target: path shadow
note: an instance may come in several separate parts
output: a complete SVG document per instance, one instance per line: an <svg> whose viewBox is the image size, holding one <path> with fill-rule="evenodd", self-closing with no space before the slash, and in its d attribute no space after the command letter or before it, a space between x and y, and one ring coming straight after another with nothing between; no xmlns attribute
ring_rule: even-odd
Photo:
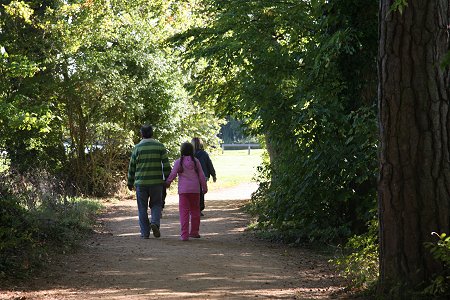
<svg viewBox="0 0 450 300"><path fill-rule="evenodd" d="M257 298L278 299L293 299L294 295L306 292L312 297L330 288L339 288L339 282L332 276L324 258L284 246L272 244L258 240L245 230L248 224L248 217L241 207L246 201L214 201L208 200L205 215L201 220L201 238L184 242L179 240L179 227L178 206L172 203L166 207L161 226L161 238L140 239L137 221L137 212L132 202L127 201L113 206L109 211L105 220L105 231L93 235L77 253L56 260L43 275L25 284L16 290L38 293L45 299L184 299L253 299Z"/></svg>

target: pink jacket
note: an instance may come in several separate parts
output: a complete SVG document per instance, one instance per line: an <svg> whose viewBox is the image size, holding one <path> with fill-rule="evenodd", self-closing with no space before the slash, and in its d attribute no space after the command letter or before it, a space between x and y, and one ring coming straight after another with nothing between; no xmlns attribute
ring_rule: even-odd
<svg viewBox="0 0 450 300"><path fill-rule="evenodd" d="M201 164L198 159L194 158L194 162L190 156L183 156L183 172L179 173L180 169L180 165L181 159L176 160L169 176L166 181L169 186L178 174L178 194L187 193L200 193L200 184L202 187L203 193L207 193L207 188L206 179L202 170ZM195 167L194 167L196 163L197 167L197 173Z"/></svg>

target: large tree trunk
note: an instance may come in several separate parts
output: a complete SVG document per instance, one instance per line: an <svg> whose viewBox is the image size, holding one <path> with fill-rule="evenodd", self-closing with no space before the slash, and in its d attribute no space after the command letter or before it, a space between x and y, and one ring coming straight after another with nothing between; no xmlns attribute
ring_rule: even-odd
<svg viewBox="0 0 450 300"><path fill-rule="evenodd" d="M393 0L382 0L380 4L379 86L379 117L381 141L380 150L379 205L380 227L380 292L382 293L395 286L399 287L404 286L415 287L431 278L432 274L441 268L440 264L434 261L423 243L432 240L431 232L450 232L450 156L449 149L450 125L449 102L449 76L448 67L442 68L443 58L449 50L449 1L414 0L408 2L402 13L398 11L390 11Z"/></svg>

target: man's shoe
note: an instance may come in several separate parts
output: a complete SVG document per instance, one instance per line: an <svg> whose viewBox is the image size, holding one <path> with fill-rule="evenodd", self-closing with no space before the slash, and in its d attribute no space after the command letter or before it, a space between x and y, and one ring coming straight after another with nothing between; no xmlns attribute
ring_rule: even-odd
<svg viewBox="0 0 450 300"><path fill-rule="evenodd" d="M159 228L156 224L151 224L151 228L153 233L153 235L155 238L159 238L161 236Z"/></svg>

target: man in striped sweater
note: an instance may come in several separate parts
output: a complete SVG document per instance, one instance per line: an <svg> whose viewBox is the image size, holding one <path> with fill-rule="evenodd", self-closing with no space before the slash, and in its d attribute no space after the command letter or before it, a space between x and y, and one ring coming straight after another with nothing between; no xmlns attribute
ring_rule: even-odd
<svg viewBox="0 0 450 300"><path fill-rule="evenodd" d="M143 125L140 130L142 139L139 143L134 146L130 160L128 172L128 187L131 191L135 186L136 192L141 238L148 239L150 234L150 228L156 238L160 237L160 221L162 206L162 197L165 180L170 173L171 169L165 146L160 142L153 138L153 128L149 125ZM148 207L150 207L151 213L151 223L148 216Z"/></svg>

